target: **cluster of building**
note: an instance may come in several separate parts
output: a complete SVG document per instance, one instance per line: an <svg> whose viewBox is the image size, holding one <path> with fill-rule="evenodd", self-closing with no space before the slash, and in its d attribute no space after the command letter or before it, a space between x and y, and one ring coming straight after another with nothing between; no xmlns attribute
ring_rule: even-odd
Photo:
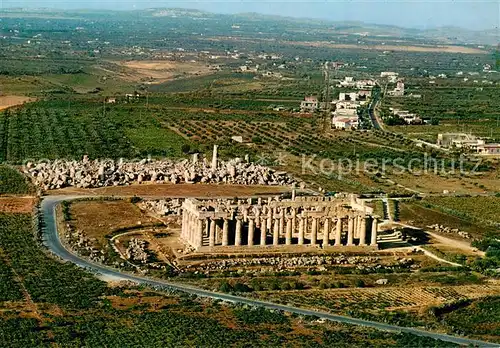
<svg viewBox="0 0 500 348"><path fill-rule="evenodd" d="M360 90L362 91L347 93L339 93L339 99L332 102L335 108L332 114L332 127L336 129L357 129L359 126L359 121L358 108L366 104L371 96L371 90Z"/></svg>
<svg viewBox="0 0 500 348"><path fill-rule="evenodd" d="M338 100L333 100L330 105L332 120L332 127L336 129L354 129L358 128L359 124L358 108L366 104L370 99L372 94L370 90L361 90L356 92L343 92L339 94ZM324 111L328 106L326 102L320 102L316 96L307 96L301 103L301 112L306 113L311 113L317 111Z"/></svg>
<svg viewBox="0 0 500 348"><path fill-rule="evenodd" d="M393 116L398 117L403 120L408 124L422 124L423 122L422 118L418 115L414 113L410 113L409 111L396 109L391 107L392 108L388 108Z"/></svg>
<svg viewBox="0 0 500 348"><path fill-rule="evenodd" d="M337 87L342 88L348 88L365 89L369 89L373 88L376 84L377 83L373 80L369 79L365 80L357 80L357 81L352 77L345 77L344 80L340 81L337 85Z"/></svg>
<svg viewBox="0 0 500 348"><path fill-rule="evenodd" d="M500 156L500 144L495 144L493 143L487 144L485 140L477 137L473 135L464 133L445 133L441 134L438 134L437 145L448 148L453 148L460 149L468 151L482 155L495 155Z"/></svg>

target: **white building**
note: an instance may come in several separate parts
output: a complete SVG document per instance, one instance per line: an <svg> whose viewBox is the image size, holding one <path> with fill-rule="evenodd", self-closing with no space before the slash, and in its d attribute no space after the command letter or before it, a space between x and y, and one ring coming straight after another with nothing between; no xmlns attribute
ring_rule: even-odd
<svg viewBox="0 0 500 348"><path fill-rule="evenodd" d="M500 156L500 144L483 144L485 145L481 145L477 146L477 153L481 154L482 155L495 155Z"/></svg>
<svg viewBox="0 0 500 348"><path fill-rule="evenodd" d="M311 113L319 109L319 102L317 98L313 96L308 96L306 97L305 97L304 101L301 102L301 107L300 105L301 112L304 112Z"/></svg>
<svg viewBox="0 0 500 348"><path fill-rule="evenodd" d="M351 117L333 117L332 120L332 127L336 129L340 129L345 130L354 129L358 128L359 124L359 119L356 115Z"/></svg>
<svg viewBox="0 0 500 348"><path fill-rule="evenodd" d="M395 89L393 90L388 92L388 95L392 96L396 96L399 97L404 96L405 90L405 85L403 81L398 81Z"/></svg>
<svg viewBox="0 0 500 348"><path fill-rule="evenodd" d="M399 74L395 72L390 72L384 71L386 72L381 72L380 77L385 78L383 77L387 77L396 76L396 78Z"/></svg>

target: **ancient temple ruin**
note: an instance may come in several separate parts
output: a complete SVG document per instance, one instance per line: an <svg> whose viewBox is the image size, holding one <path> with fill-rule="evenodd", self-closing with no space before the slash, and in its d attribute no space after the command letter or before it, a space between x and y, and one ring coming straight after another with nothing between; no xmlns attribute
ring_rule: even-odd
<svg viewBox="0 0 500 348"><path fill-rule="evenodd" d="M236 247L262 247L269 248L278 247L309 246L327 248L337 248L341 247L377 249L377 240L378 218L373 215L373 209L367 206L353 194L340 197L298 197L293 199L267 198L225 199L186 199L183 204L182 229L181 238L198 251L221 251Z"/></svg>

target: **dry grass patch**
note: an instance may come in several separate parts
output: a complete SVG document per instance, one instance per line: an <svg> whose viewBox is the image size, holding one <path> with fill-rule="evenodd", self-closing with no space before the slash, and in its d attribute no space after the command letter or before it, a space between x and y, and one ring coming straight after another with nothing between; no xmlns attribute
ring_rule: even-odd
<svg viewBox="0 0 500 348"><path fill-rule="evenodd" d="M141 61L134 60L130 61L123 61L118 63L121 67L125 68L122 73L122 77L126 79L135 81L143 79L150 79L157 83L165 82L181 75L185 76L194 75L203 75L211 73L209 66L202 62L190 62L168 61L157 60Z"/></svg>
<svg viewBox="0 0 500 348"><path fill-rule="evenodd" d="M2 110L15 106L21 105L25 103L35 101L35 99L33 98L22 96L0 96L0 110Z"/></svg>

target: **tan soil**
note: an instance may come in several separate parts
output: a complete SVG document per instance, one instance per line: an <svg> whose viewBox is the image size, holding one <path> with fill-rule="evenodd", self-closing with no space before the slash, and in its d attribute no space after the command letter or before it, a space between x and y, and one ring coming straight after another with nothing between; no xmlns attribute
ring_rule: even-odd
<svg viewBox="0 0 500 348"><path fill-rule="evenodd" d="M0 110L2 110L15 106L21 105L27 102L31 102L36 100L37 99L21 96L0 96Z"/></svg>
<svg viewBox="0 0 500 348"><path fill-rule="evenodd" d="M176 75L203 75L211 73L209 66L202 62L182 62L172 61L151 60L147 61L124 61L117 63L126 70L120 75L125 79L134 81L146 78L152 78L156 84L173 79Z"/></svg>
<svg viewBox="0 0 500 348"><path fill-rule="evenodd" d="M31 213L36 202L36 199L32 197L0 197L0 212L5 213Z"/></svg>
<svg viewBox="0 0 500 348"><path fill-rule="evenodd" d="M88 195L111 196L119 196L162 197L235 197L239 197L257 195L270 195L279 194L290 191L290 187L278 186L262 186L256 185L252 186L240 185L225 185L203 184L143 184L139 185L120 186L91 189L67 188L56 190L52 190L45 193L48 195Z"/></svg>

